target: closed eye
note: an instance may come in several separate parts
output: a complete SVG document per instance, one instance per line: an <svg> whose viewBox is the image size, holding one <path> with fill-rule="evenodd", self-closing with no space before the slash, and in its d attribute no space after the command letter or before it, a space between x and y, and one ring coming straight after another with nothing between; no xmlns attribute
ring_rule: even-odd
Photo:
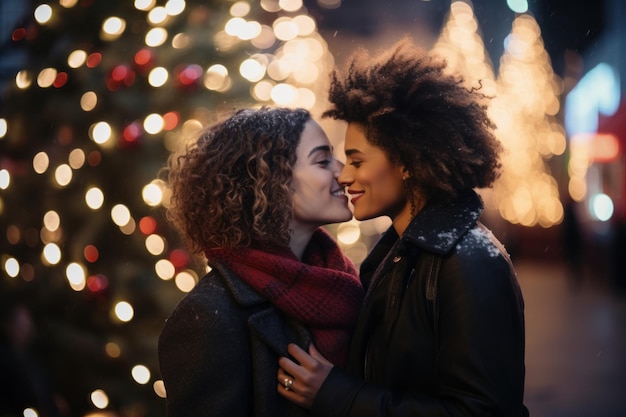
<svg viewBox="0 0 626 417"><path fill-rule="evenodd" d="M331 164L332 160L328 159L324 159L326 160L320 160L315 163L321 166L325 167Z"/></svg>

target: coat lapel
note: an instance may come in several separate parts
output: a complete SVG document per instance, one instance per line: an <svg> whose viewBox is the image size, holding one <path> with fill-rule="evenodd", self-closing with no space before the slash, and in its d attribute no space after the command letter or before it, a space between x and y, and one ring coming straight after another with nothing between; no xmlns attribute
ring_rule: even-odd
<svg viewBox="0 0 626 417"><path fill-rule="evenodd" d="M288 356L287 347L288 343L296 343L306 351L312 340L310 333L304 326L288 318L277 309L259 293L221 264L217 264L213 266L223 277L225 282L237 303L244 309L249 309L248 323L250 338L252 358L254 417L274 417L278 415L288 415L292 416L305 415L301 409L280 397L277 392L277 385L278 357L283 356Z"/></svg>

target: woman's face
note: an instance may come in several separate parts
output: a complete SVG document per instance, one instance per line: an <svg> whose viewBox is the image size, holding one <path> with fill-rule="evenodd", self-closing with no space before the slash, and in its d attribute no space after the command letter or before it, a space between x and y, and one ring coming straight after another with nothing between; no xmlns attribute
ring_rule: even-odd
<svg viewBox="0 0 626 417"><path fill-rule="evenodd" d="M405 215L407 210L410 219L410 204L407 199L404 186L404 180L406 173L403 166L392 163L382 149L371 144L367 139L361 126L351 122L347 128L345 139L345 145L346 163L339 177L339 182L346 187L354 208L354 217L358 220L365 220L381 216L389 216L395 224L397 218Z"/></svg>
<svg viewBox="0 0 626 417"><path fill-rule="evenodd" d="M316 121L309 120L306 124L296 151L297 159L293 169L291 187L293 191L292 200L294 208L294 219L291 226L294 230L303 227L308 229L314 228L327 224L346 221L352 218L352 214L348 206L348 199L344 191L344 187L338 184L337 178L343 166L341 162L335 159L329 139Z"/></svg>

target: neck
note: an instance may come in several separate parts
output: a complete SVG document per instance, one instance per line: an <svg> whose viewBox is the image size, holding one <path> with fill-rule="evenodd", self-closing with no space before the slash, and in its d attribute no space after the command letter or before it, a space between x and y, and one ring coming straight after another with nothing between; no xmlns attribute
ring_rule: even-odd
<svg viewBox="0 0 626 417"><path fill-rule="evenodd" d="M397 215L392 218L392 224L398 235L401 236L404 232L415 215L423 208L426 203L421 200L412 202L408 201L402 209Z"/></svg>
<svg viewBox="0 0 626 417"><path fill-rule="evenodd" d="M312 235L316 228L307 228L295 226L292 223L291 229L293 232L290 241L289 246L291 250L297 258L297 259L301 260L305 249L311 239Z"/></svg>

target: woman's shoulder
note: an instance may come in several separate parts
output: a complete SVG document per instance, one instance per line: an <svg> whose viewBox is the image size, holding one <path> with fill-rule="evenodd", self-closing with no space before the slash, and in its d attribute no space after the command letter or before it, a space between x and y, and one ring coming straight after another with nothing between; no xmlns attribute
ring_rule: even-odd
<svg viewBox="0 0 626 417"><path fill-rule="evenodd" d="M499 294L503 292L510 293L519 291L515 269L510 257L504 246L493 234L488 228L478 222L475 227L470 229L458 242L454 250L442 263L442 278L448 282L452 288L465 289L474 292Z"/></svg>
<svg viewBox="0 0 626 417"><path fill-rule="evenodd" d="M484 258L485 261L503 258L508 261L509 255L504 246L492 232L492 231L479 222L478 222L466 232L458 241L455 248L455 253L459 256L474 259L477 257L480 259Z"/></svg>

